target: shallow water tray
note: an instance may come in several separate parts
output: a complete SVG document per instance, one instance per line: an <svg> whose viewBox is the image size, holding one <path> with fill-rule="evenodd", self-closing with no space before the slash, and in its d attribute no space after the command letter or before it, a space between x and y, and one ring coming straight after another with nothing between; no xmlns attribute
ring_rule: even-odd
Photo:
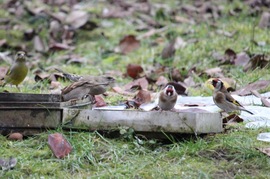
<svg viewBox="0 0 270 179"><path fill-rule="evenodd" d="M51 94L37 94L15 93L0 93L0 133L5 134L11 132L22 132L25 134L30 134L35 133L43 129L53 129L59 127L62 123L62 113L64 107L72 107L80 105L81 100L80 102L76 101L64 102L61 101L61 95ZM90 103L82 103L86 105Z"/></svg>

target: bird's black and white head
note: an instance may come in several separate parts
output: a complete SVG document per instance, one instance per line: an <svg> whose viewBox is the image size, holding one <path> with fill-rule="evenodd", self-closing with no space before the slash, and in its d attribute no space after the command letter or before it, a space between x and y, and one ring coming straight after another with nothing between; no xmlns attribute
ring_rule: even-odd
<svg viewBox="0 0 270 179"><path fill-rule="evenodd" d="M164 93L168 96L172 96L176 93L175 89L173 85L167 85L164 91Z"/></svg>
<svg viewBox="0 0 270 179"><path fill-rule="evenodd" d="M115 78L114 78L111 76L103 75L105 76L103 76L106 82L107 83L111 86L113 86L114 82L115 82Z"/></svg>
<svg viewBox="0 0 270 179"><path fill-rule="evenodd" d="M218 79L213 79L212 82L213 87L214 85L215 90L219 91L220 90L222 89L224 85L222 81Z"/></svg>
<svg viewBox="0 0 270 179"><path fill-rule="evenodd" d="M25 62L26 58L26 53L24 51L20 51L18 52L17 52L15 57L16 61L23 62Z"/></svg>

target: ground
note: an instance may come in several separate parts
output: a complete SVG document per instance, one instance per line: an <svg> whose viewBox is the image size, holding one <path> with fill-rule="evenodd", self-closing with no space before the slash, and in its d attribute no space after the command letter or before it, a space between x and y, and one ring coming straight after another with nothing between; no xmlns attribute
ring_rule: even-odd
<svg viewBox="0 0 270 179"><path fill-rule="evenodd" d="M41 38L48 45L51 39L48 34L51 18L43 14L39 14L37 7L48 7L39 0L23 5L19 1L7 5L9 1L2 1L0 15L2 19L0 31L0 39L6 39L6 44L0 46L1 52L10 52L14 54L17 48L26 50L29 54L31 68L26 79L21 85L22 92L43 93L49 93L49 83L34 80L36 70L40 69L47 74L52 73L52 67L60 67L66 71L77 74L90 74L94 75L108 73L114 75L120 88L133 79L122 75L126 72L126 66L131 63L141 65L145 70L153 66L154 60L163 63L160 55L164 47L174 37L180 37L187 44L175 50L174 60L170 62L170 66L179 69L183 78L190 76L190 69L196 68L193 79L196 84L203 84L210 76L203 74L204 70L216 67L220 67L224 76L236 81L235 89L260 80L268 80L270 76L268 65L245 71L243 66L237 66L230 62L222 63L216 59L213 53L219 53L222 57L227 49L231 49L237 53L246 52L251 58L253 54L264 54L269 57L270 41L269 27L259 28L262 11L268 11L266 1L265 6L257 1L211 1L209 8L204 10L198 1L170 1L166 2L154 0L150 2L154 14L149 15L163 28L160 32L147 37L140 37L151 29L148 21L142 21L141 12L136 9L134 14L118 18L106 17L101 15L111 7L121 7L118 3L113 1L89 2L82 1L83 6L90 15L91 21L97 24L98 28L91 30L74 29L75 35L69 45L75 49L63 50L61 46L59 51L53 48L49 51L38 42ZM0 178L268 178L270 172L269 157L256 149L270 145L256 139L258 134L262 132L270 132L269 128L248 129L241 123L226 128L225 132L218 134L194 135L170 137L166 140L160 140L153 138L136 137L136 132L126 132L117 137L102 135L98 132L79 131L58 129L45 131L37 135L25 137L23 141L10 141L4 136L0 136L0 158L16 157L18 162L14 169L5 171L0 170ZM73 150L65 159L56 159L49 148L48 143L48 135L56 132L62 133L72 146ZM140 40L140 45L138 49L124 55L115 51L123 36L132 34ZM209 96L213 93L201 85L188 87L188 96ZM25 39L25 29L40 29L39 38ZM121 94L104 98L110 104L117 104L119 100L123 100ZM64 56L76 54L82 61L73 64L70 57L65 60ZM36 10L37 15L24 11L18 16L20 7ZM52 12L59 12L59 7L55 6L49 6ZM18 92L16 88L8 86L4 89L13 92ZM0 60L1 67L9 66L7 61ZM146 30L139 30L139 24L146 26ZM67 85L68 81L60 81L62 85ZM269 87L259 91L264 92L269 91ZM61 6L67 11L69 6ZM117 11L123 12L125 8ZM176 15L180 20L176 21Z"/></svg>

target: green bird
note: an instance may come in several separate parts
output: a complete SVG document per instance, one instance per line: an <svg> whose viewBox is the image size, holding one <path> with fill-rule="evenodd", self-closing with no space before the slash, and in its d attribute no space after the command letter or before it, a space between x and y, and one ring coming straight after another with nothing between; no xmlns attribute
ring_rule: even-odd
<svg viewBox="0 0 270 179"><path fill-rule="evenodd" d="M28 68L26 64L26 53L23 51L18 51L15 57L15 61L9 69L6 74L3 80L4 80L4 84L1 86L3 87L7 84L16 85L17 89L20 91L19 87L18 86L25 78L28 72Z"/></svg>

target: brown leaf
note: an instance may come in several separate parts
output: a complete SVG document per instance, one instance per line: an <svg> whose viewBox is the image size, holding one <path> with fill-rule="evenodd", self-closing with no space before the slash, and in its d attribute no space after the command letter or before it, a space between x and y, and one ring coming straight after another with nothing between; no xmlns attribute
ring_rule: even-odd
<svg viewBox="0 0 270 179"><path fill-rule="evenodd" d="M144 77L142 78L140 78L133 81L129 83L124 86L124 89L128 90L133 88L136 87L140 87L142 89L147 89L148 87L148 82L146 78Z"/></svg>
<svg viewBox="0 0 270 179"><path fill-rule="evenodd" d="M257 81L253 83L249 84L246 86L232 93L235 94L242 96L249 95L250 95L252 90L260 90L264 89L270 85L270 80L259 80L261 81Z"/></svg>
<svg viewBox="0 0 270 179"><path fill-rule="evenodd" d="M162 51L161 55L162 59L172 59L174 57L175 53L175 46L176 38L173 39L166 45Z"/></svg>
<svg viewBox="0 0 270 179"><path fill-rule="evenodd" d="M101 95L96 95L94 96L95 98L96 103L93 105L96 107L102 107L107 106L107 103L106 103Z"/></svg>
<svg viewBox="0 0 270 179"><path fill-rule="evenodd" d="M257 67L262 68L263 68L269 64L269 61L264 54L256 54L258 55L254 55L249 61L250 62L246 64L244 68L244 71L253 70L257 68Z"/></svg>
<svg viewBox="0 0 270 179"><path fill-rule="evenodd" d="M269 28L270 26L270 13L268 12L263 12L259 23L259 27L262 28Z"/></svg>
<svg viewBox="0 0 270 179"><path fill-rule="evenodd" d="M173 68L171 73L171 77L173 81L180 82L178 81L183 81L183 78L179 69L175 68Z"/></svg>
<svg viewBox="0 0 270 179"><path fill-rule="evenodd" d="M238 53L236 58L234 62L235 65L238 66L243 66L247 65L250 59L249 55L247 53L243 52L239 53Z"/></svg>
<svg viewBox="0 0 270 179"><path fill-rule="evenodd" d="M143 69L140 65L134 64L128 64L127 69L127 75L134 79L138 78L140 77L142 72L144 71Z"/></svg>
<svg viewBox="0 0 270 179"><path fill-rule="evenodd" d="M49 46L49 50L52 51L57 51L66 50L73 49L73 47L66 45L68 44L58 43L53 43Z"/></svg>
<svg viewBox="0 0 270 179"><path fill-rule="evenodd" d="M46 52L47 51L47 47L45 45L43 41L39 35L35 35L33 40L34 42L33 43L34 47L37 52Z"/></svg>
<svg viewBox="0 0 270 179"><path fill-rule="evenodd" d="M85 11L79 10L75 10L73 11L69 14L67 16L65 20L67 24L71 25L74 29L77 29L86 24L89 18L89 14Z"/></svg>
<svg viewBox="0 0 270 179"><path fill-rule="evenodd" d="M140 41L136 39L137 38L133 35L128 35L126 36L122 39L120 40L119 44L120 52L123 54L127 54L138 49L140 46Z"/></svg>
<svg viewBox="0 0 270 179"><path fill-rule="evenodd" d="M213 77L222 78L224 77L224 75L221 68L220 67L216 67L214 68L208 69L204 71L209 77Z"/></svg>
<svg viewBox="0 0 270 179"><path fill-rule="evenodd" d="M270 107L270 102L265 98L267 97L262 97L258 91L256 90L251 90L251 93L255 96L261 99L261 101L263 105L263 106Z"/></svg>
<svg viewBox="0 0 270 179"><path fill-rule="evenodd" d="M244 121L244 120L237 115L236 114L232 114L224 118L223 119L223 123L226 124L240 123Z"/></svg>
<svg viewBox="0 0 270 179"><path fill-rule="evenodd" d="M11 133L8 137L9 140L14 140L19 141L23 140L23 135L21 133L15 132L16 133Z"/></svg>
<svg viewBox="0 0 270 179"><path fill-rule="evenodd" d="M196 85L196 83L194 81L192 76L190 76L184 80L184 84L185 83L187 87L191 87Z"/></svg>
<svg viewBox="0 0 270 179"><path fill-rule="evenodd" d="M10 67L0 67L0 80L4 78L5 77L7 72L9 68Z"/></svg>
<svg viewBox="0 0 270 179"><path fill-rule="evenodd" d="M57 158L63 158L67 155L72 151L72 147L68 142L63 136L62 134L58 133L53 133L55 134L50 134L48 137L48 142L49 146L53 153Z"/></svg>
<svg viewBox="0 0 270 179"><path fill-rule="evenodd" d="M160 87L166 87L164 86L168 83L168 79L166 77L162 76L158 77L158 78L155 84Z"/></svg>
<svg viewBox="0 0 270 179"><path fill-rule="evenodd" d="M151 100L151 93L149 91L145 90L140 90L134 98L135 104L136 102L136 104L138 108L141 104L150 102Z"/></svg>
<svg viewBox="0 0 270 179"><path fill-rule="evenodd" d="M134 94L134 93L127 91L126 91L121 88L117 86L113 87L112 86L113 91L114 91L119 94L127 96L133 96Z"/></svg>
<svg viewBox="0 0 270 179"><path fill-rule="evenodd" d="M263 148L256 148L256 149L270 157L270 147L265 147Z"/></svg>

